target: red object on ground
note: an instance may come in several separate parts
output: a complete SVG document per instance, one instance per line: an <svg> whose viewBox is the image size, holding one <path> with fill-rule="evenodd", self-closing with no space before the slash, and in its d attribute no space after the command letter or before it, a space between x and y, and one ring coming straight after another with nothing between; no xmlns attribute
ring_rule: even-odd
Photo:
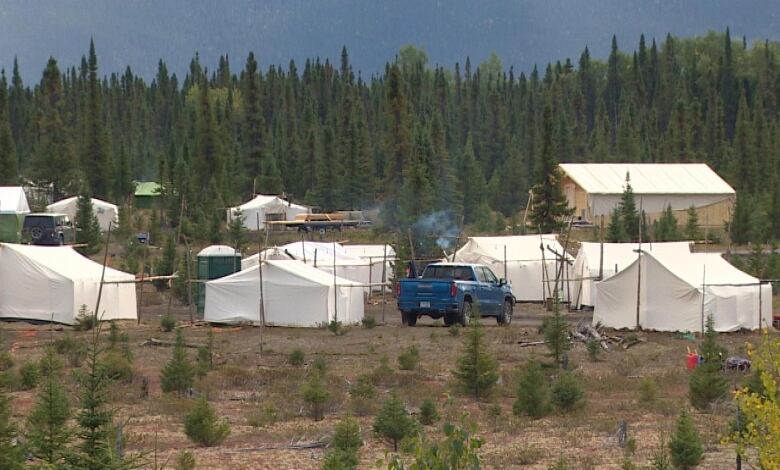
<svg viewBox="0 0 780 470"><path fill-rule="evenodd" d="M697 353L692 352L687 354L686 361L686 366L688 370L692 370L696 368L698 364L699 360L699 357Z"/></svg>

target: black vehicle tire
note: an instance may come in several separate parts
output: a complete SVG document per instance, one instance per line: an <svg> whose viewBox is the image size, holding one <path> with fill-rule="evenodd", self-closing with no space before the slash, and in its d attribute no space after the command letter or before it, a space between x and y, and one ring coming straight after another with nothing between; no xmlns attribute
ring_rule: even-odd
<svg viewBox="0 0 780 470"><path fill-rule="evenodd" d="M457 315L457 314L449 312L444 314L444 324L446 327L450 327L458 322Z"/></svg>
<svg viewBox="0 0 780 470"><path fill-rule="evenodd" d="M45 233L45 229L42 227L37 225L35 226L30 227L29 231L31 239L36 242L41 240L43 237Z"/></svg>
<svg viewBox="0 0 780 470"><path fill-rule="evenodd" d="M62 234L60 234L58 238L58 244L61 246L65 245L64 235Z"/></svg>
<svg viewBox="0 0 780 470"><path fill-rule="evenodd" d="M468 325L472 318L472 305L470 301L464 301L463 306L460 313L459 323L464 327Z"/></svg>
<svg viewBox="0 0 780 470"><path fill-rule="evenodd" d="M415 327L417 320L417 315L413 313L409 312L402 312L402 321L403 325L411 327Z"/></svg>
<svg viewBox="0 0 780 470"><path fill-rule="evenodd" d="M497 317L497 323L500 325L507 326L511 324L513 313L513 303L508 299L504 302L501 313Z"/></svg>

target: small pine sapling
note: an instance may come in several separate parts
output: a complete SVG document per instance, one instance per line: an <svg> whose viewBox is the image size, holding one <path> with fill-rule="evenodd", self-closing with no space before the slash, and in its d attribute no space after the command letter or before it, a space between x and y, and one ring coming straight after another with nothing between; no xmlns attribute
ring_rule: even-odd
<svg viewBox="0 0 780 470"><path fill-rule="evenodd" d="M687 410L683 409L677 420L674 432L669 443L671 458L672 463L676 469L683 470L689 470L698 466L701 462L703 458L703 449L701 441L692 419Z"/></svg>
<svg viewBox="0 0 780 470"><path fill-rule="evenodd" d="M538 419L549 413L550 408L548 383L538 362L534 361L529 361L522 373L519 380L518 385L517 397L513 405L513 413L516 415L526 415L534 419Z"/></svg>
<svg viewBox="0 0 780 470"><path fill-rule="evenodd" d="M164 366L161 373L161 379L160 384L163 392L168 393L174 392L181 394L193 386L194 378L196 372L191 363L186 352L184 339L181 329L176 330L176 338L172 353L172 357Z"/></svg>
<svg viewBox="0 0 780 470"><path fill-rule="evenodd" d="M585 402L584 390L576 376L570 372L563 372L555 382L552 388L552 400L557 409L563 412L570 412L583 406Z"/></svg>
<svg viewBox="0 0 780 470"><path fill-rule="evenodd" d="M189 439L199 445L206 447L211 447L221 444L227 437L230 433L230 429L229 424L225 421L218 421L214 409L209 404L204 397L198 399L195 405L189 413L185 416L184 421L185 433Z"/></svg>
<svg viewBox="0 0 780 470"><path fill-rule="evenodd" d="M410 436L415 432L416 428L415 423L409 416L402 401L398 397L394 392L389 397L383 404L374 421L373 428L374 432L380 437L388 441L393 447L394 451L398 452L398 445L405 437Z"/></svg>
<svg viewBox="0 0 780 470"><path fill-rule="evenodd" d="M440 418L434 402L430 399L426 399L421 403L420 409L419 422L425 426L429 426L435 424Z"/></svg>

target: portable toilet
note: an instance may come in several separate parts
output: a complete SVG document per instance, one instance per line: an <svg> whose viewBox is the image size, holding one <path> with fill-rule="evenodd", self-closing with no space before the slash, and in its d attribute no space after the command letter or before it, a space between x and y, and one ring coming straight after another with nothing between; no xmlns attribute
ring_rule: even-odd
<svg viewBox="0 0 780 470"><path fill-rule="evenodd" d="M197 258L197 279L203 282L197 282L197 312L202 315L204 311L205 301L205 281L220 278L232 274L241 270L241 257L240 253L230 246L220 245L214 245L205 248L198 253Z"/></svg>
<svg viewBox="0 0 780 470"><path fill-rule="evenodd" d="M23 214L12 212L0 212L0 242L15 243L21 243L21 232L25 215Z"/></svg>

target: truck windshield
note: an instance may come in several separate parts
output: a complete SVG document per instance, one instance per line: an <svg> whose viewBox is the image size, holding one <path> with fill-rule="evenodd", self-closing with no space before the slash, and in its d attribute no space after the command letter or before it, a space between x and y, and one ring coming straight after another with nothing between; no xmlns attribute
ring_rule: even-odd
<svg viewBox="0 0 780 470"><path fill-rule="evenodd" d="M454 266L428 266L425 270L422 277L424 279L442 279L453 280L472 281L474 280L473 271L470 267Z"/></svg>

